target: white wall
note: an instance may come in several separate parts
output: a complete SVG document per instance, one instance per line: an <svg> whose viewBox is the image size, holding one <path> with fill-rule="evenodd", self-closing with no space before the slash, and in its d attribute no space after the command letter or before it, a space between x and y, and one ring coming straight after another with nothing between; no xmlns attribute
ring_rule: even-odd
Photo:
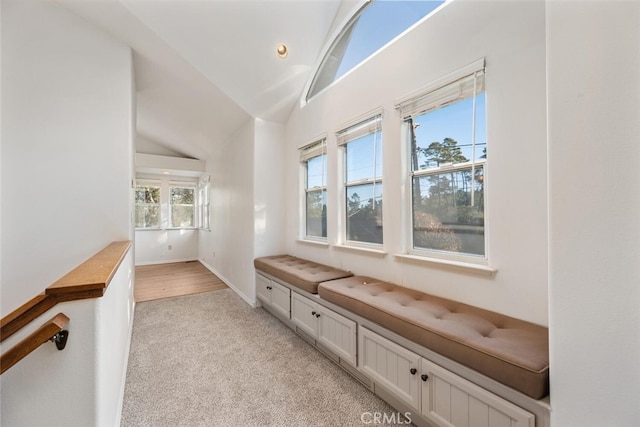
<svg viewBox="0 0 640 427"><path fill-rule="evenodd" d="M457 1L451 3L338 82L304 107L295 110L287 126L285 203L287 215L286 239L288 253L351 270L357 274L365 274L544 325L548 325L547 294L547 244L545 76L545 19L543 2L471 2ZM402 207L401 191L403 183L400 129L401 122L393 101L481 58L486 58L487 135L489 151L486 192L488 225L487 229L489 264L499 272L492 278L431 265L402 261L392 255L402 252ZM384 249L389 253L385 258L297 242L299 235L299 166L297 148L323 134L328 134L328 240L331 245L337 241L337 172L335 134L342 124L378 107L383 107Z"/></svg>
<svg viewBox="0 0 640 427"><path fill-rule="evenodd" d="M548 1L547 6L547 58L548 70L550 267L551 422L553 426L631 426L640 424L640 181L638 174L640 151L640 2L566 2Z"/></svg>
<svg viewBox="0 0 640 427"><path fill-rule="evenodd" d="M253 168L255 133L255 122L252 118L240 128L238 132L219 148L215 154L207 160L207 170L211 178L211 208L210 231L200 231L199 244L199 259L250 304L255 304L255 292L253 263L254 245L254 173Z"/></svg>
<svg viewBox="0 0 640 427"><path fill-rule="evenodd" d="M170 212L169 201L170 184L177 183L184 183L195 188L197 182L196 178L191 178L183 176L137 174L136 181L139 184L147 182L159 185L161 189L160 207L161 211L161 221L159 229L136 229L135 234L135 265L146 265L197 260L199 248L199 232L196 228L188 229L172 229L169 222ZM179 160L190 160L188 159L175 159Z"/></svg>
<svg viewBox="0 0 640 427"><path fill-rule="evenodd" d="M132 239L132 203L134 110L131 54L130 49L99 31L54 2L40 1L2 0L2 146L1 279L0 288L2 316L17 308L112 241ZM130 291L133 257L130 253L102 299L71 302L60 304L2 344L3 352L58 311L71 317L69 325L70 337L66 349L59 353L53 344L45 344L2 376L1 424L13 426L58 425L62 426L115 425L120 417L120 404L126 361L124 348L128 346L133 299Z"/></svg>
<svg viewBox="0 0 640 427"><path fill-rule="evenodd" d="M257 119L255 127L254 168L254 210L255 214L254 223L255 238L254 247L254 257L266 256L285 252L284 235L284 219L285 215L284 202L284 193L282 189L284 184L284 169L285 127L280 124Z"/></svg>
<svg viewBox="0 0 640 427"><path fill-rule="evenodd" d="M251 119L207 161L207 171L211 177L211 231L200 231L199 244L199 259L250 304L256 305L253 261L255 257L284 252L284 194L282 190L284 183L283 163L284 139L284 125L257 119Z"/></svg>
<svg viewBox="0 0 640 427"><path fill-rule="evenodd" d="M135 235L135 261L136 265L148 265L197 260L199 256L198 252L199 244L198 240L200 232L196 229L166 229L164 230L136 230Z"/></svg>
<svg viewBox="0 0 640 427"><path fill-rule="evenodd" d="M129 49L52 2L3 0L2 68L3 89L2 218L2 313L9 313L112 241L130 239L132 166L132 143L131 54Z"/></svg>

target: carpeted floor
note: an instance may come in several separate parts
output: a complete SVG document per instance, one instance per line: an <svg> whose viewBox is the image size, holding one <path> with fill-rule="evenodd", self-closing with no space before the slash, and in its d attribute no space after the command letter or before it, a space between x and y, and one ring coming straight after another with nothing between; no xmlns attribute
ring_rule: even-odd
<svg viewBox="0 0 640 427"><path fill-rule="evenodd" d="M361 426L372 419L366 412L393 413L397 412L264 310L251 308L230 289L137 304L125 392L122 426L208 426Z"/></svg>

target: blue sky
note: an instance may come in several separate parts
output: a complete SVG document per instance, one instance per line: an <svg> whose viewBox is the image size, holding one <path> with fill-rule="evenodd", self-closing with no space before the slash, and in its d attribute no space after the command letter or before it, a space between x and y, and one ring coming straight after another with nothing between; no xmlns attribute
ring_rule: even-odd
<svg viewBox="0 0 640 427"><path fill-rule="evenodd" d="M337 79L351 69L367 58L376 51L444 2L442 1L375 0L365 9L352 32L351 39L339 68L335 77Z"/></svg>

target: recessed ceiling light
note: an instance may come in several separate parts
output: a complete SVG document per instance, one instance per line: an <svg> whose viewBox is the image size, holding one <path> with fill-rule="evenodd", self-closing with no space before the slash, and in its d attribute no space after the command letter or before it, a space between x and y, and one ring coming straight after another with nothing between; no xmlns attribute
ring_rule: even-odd
<svg viewBox="0 0 640 427"><path fill-rule="evenodd" d="M168 174L171 172L167 170L162 170L162 172L161 170L162 174Z"/></svg>
<svg viewBox="0 0 640 427"><path fill-rule="evenodd" d="M277 54L280 58L285 58L288 54L288 49L286 45L284 44L280 44L277 48L276 50Z"/></svg>

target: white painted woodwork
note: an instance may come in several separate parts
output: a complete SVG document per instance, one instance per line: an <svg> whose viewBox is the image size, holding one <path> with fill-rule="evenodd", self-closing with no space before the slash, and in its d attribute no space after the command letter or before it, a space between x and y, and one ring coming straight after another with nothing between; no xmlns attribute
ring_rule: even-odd
<svg viewBox="0 0 640 427"><path fill-rule="evenodd" d="M290 318L291 305L290 296L291 292L290 289L257 273L255 274L256 290L257 297L263 304L268 306L286 318Z"/></svg>
<svg viewBox="0 0 640 427"><path fill-rule="evenodd" d="M270 281L269 279L259 274L256 274L256 290L257 296L262 302L266 304L270 304L270 293L268 289Z"/></svg>
<svg viewBox="0 0 640 427"><path fill-rule="evenodd" d="M356 337L357 331L355 322L324 307L318 306L320 316L318 319L318 340L323 344L331 349L343 359L355 366L357 362L357 353L356 348L357 342Z"/></svg>
<svg viewBox="0 0 640 427"><path fill-rule="evenodd" d="M423 358L421 360L420 375L428 375L427 381L421 380L421 413L427 418L439 426L448 427L535 427L535 416L505 400L435 364Z"/></svg>
<svg viewBox="0 0 640 427"><path fill-rule="evenodd" d="M271 302L272 308L287 318L290 318L290 308L291 310L290 296L291 292L290 289L275 282L271 280Z"/></svg>
<svg viewBox="0 0 640 427"><path fill-rule="evenodd" d="M420 356L361 326L358 329L358 364L361 371L383 386L391 392L395 394L407 404L419 410L420 406L420 386L419 382ZM410 373L415 368L415 374Z"/></svg>
<svg viewBox="0 0 640 427"><path fill-rule="evenodd" d="M291 301L291 320L295 325L327 347L342 359L355 366L357 362L357 346L356 333L357 335L356 323L349 319L295 292L292 292Z"/></svg>
<svg viewBox="0 0 640 427"><path fill-rule="evenodd" d="M317 337L317 330L315 314L317 313L317 304L307 298L300 295L293 291L292 296L292 308L291 319L294 324L313 337Z"/></svg>

